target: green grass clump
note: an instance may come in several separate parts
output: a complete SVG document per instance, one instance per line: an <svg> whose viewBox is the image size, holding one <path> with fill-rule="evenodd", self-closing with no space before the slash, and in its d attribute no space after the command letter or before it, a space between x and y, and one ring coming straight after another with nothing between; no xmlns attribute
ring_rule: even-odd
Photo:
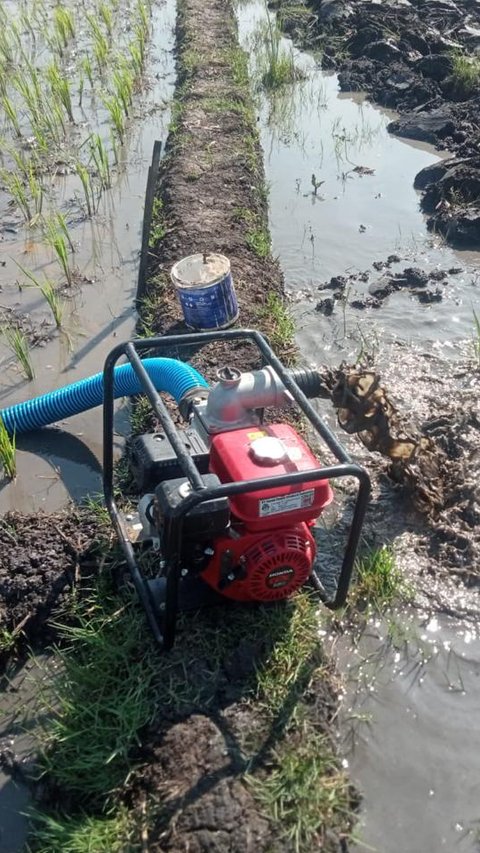
<svg viewBox="0 0 480 853"><path fill-rule="evenodd" d="M270 635L277 638L269 654L257 671L256 682L256 694L263 708L270 717L281 715L287 699L294 704L303 693L315 669L320 665L318 633L318 603L306 593L301 593L293 600L292 605L287 605L287 611L283 608L267 610L263 618L269 623L264 626ZM295 686L293 696L291 689Z"/></svg>
<svg viewBox="0 0 480 853"><path fill-rule="evenodd" d="M246 224L245 241L249 249L255 253L259 258L264 259L270 254L271 246L270 234L267 226L263 220L262 216L254 211L244 207L235 208L234 214L234 218L238 221Z"/></svg>
<svg viewBox="0 0 480 853"><path fill-rule="evenodd" d="M267 228L263 226L252 228L246 233L246 244L261 260L269 256L271 243L270 242L270 236Z"/></svg>
<svg viewBox="0 0 480 853"><path fill-rule="evenodd" d="M40 764L53 782L83 802L102 800L115 788L125 781L131 766L130 752L138 741L140 729L152 719L155 707L150 696L156 673L157 654L143 619L131 602L123 605L115 598L99 589L92 597L78 605L75 614L75 627L62 626L59 630L65 645L58 652L62 672L55 685L51 711L52 719L46 731Z"/></svg>
<svg viewBox="0 0 480 853"><path fill-rule="evenodd" d="M346 774L338 767L329 738L308 728L298 731L292 739L285 740L273 753L275 765L263 779L249 777L251 789L268 817L273 820L281 836L287 839L296 853L318 850L328 850L328 837L332 835L341 815L347 823L351 818L351 792Z"/></svg>
<svg viewBox="0 0 480 853"><path fill-rule="evenodd" d="M399 598L408 598L410 594L409 586L400 570L397 566L394 553L391 547L385 545L380 548L373 549L357 559L356 565L357 571L357 578L354 590L354 598L356 603L361 601L371 606L379 612L390 606Z"/></svg>
<svg viewBox="0 0 480 853"><path fill-rule="evenodd" d="M452 76L457 88L466 94L475 93L480 84L480 59L477 57L470 57L460 53L455 53L452 58Z"/></svg>
<svg viewBox="0 0 480 853"><path fill-rule="evenodd" d="M14 479L16 475L16 449L15 434L11 437L6 428L3 420L0 415L0 462L3 468L5 474L9 479Z"/></svg>
<svg viewBox="0 0 480 853"><path fill-rule="evenodd" d="M267 295L264 305L260 311L260 319L263 323L265 327L265 331L274 349L279 352L284 359L288 360L293 358L295 342L295 323L284 301L277 293L272 292Z"/></svg>
<svg viewBox="0 0 480 853"><path fill-rule="evenodd" d="M149 248L155 248L160 241L165 237L167 228L165 218L163 202L160 197L156 196L153 202L151 227L149 239Z"/></svg>
<svg viewBox="0 0 480 853"><path fill-rule="evenodd" d="M94 817L83 815L72 818L60 814L54 815L39 813L33 815L33 822L35 830L35 841L30 850L35 853L125 853L130 848L127 844L130 833L128 811L122 807L114 816L100 817Z"/></svg>
<svg viewBox="0 0 480 853"><path fill-rule="evenodd" d="M324 661L318 635L319 622L318 603L315 598L303 592L295 598L288 621L277 627L277 639L270 654L258 669L256 679L256 693L259 704L277 736L276 745L268 759L268 771L253 775L252 770L258 769L253 758L246 779L255 797L267 816L275 822L275 826L281 836L287 838L295 851L328 850L327 832L334 833L340 826L345 833L352 823L352 799L347 777L339 766L329 737L318 729L318 721L312 718L303 700L306 694L315 692L315 683L330 678L328 667Z"/></svg>
<svg viewBox="0 0 480 853"><path fill-rule="evenodd" d="M303 75L295 65L293 52L285 49L281 44L282 38L277 22L272 20L265 0L265 4L267 19L263 37L263 69L261 75L261 82L266 90L277 90L300 79Z"/></svg>

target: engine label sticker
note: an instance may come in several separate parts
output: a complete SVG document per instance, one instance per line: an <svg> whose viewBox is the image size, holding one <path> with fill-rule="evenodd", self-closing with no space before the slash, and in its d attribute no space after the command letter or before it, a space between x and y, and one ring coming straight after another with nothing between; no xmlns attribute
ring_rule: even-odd
<svg viewBox="0 0 480 853"><path fill-rule="evenodd" d="M278 497L261 499L259 502L259 516L263 517L280 513L292 511L309 507L313 504L314 496L314 489L293 493Z"/></svg>

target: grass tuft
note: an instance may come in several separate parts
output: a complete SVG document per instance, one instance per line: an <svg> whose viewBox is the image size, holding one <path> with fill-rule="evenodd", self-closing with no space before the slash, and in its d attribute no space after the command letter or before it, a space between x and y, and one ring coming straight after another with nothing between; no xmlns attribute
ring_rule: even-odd
<svg viewBox="0 0 480 853"><path fill-rule="evenodd" d="M65 646L57 651L62 671L55 685L51 724L47 727L40 765L53 782L83 803L101 801L126 780L131 768L130 750L139 742L139 732L153 717L155 708L150 696L156 673L157 653L143 620L132 603L123 604L100 588L87 600L78 604L75 611L76 626L58 626Z"/></svg>
<svg viewBox="0 0 480 853"><path fill-rule="evenodd" d="M33 813L32 818L35 831L34 853L124 853L128 849L127 844L130 835L129 824L129 816L126 808L121 808L115 815L104 817L82 815L71 818L61 814L52 815L41 813Z"/></svg>
<svg viewBox="0 0 480 853"><path fill-rule="evenodd" d="M267 20L263 36L263 68L260 81L266 90L277 90L304 77L303 73L295 66L293 51L287 51L282 45L282 36L277 22L271 18L266 0L264 0Z"/></svg>
<svg viewBox="0 0 480 853"><path fill-rule="evenodd" d="M471 94L477 91L480 83L480 59L477 57L470 57L460 53L455 53L452 58L452 76L457 88L465 94Z"/></svg>
<svg viewBox="0 0 480 853"><path fill-rule="evenodd" d="M354 591L354 599L357 606L359 602L373 607L376 611L381 612L394 603L397 599L410 597L411 590L402 573L396 564L395 556L391 547L385 545L380 548L373 549L357 559L357 579Z"/></svg>
<svg viewBox="0 0 480 853"><path fill-rule="evenodd" d="M265 331L274 349L280 353L285 360L292 359L294 354L295 344L295 323L284 301L278 294L271 292L267 296L263 307L260 312L259 318L264 325Z"/></svg>
<svg viewBox="0 0 480 853"><path fill-rule="evenodd" d="M274 821L282 837L289 841L295 853L327 849L328 840L332 838L334 827L338 825L339 815L343 815L348 822L351 816L351 790L345 773L338 767L328 738L308 728L297 732L293 738L286 740L274 751L273 758L275 765L263 779L248 777L248 781L255 796L269 818Z"/></svg>

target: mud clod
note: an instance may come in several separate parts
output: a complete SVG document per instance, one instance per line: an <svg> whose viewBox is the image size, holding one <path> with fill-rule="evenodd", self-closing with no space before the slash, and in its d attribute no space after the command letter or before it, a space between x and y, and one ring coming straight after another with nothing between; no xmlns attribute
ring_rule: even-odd
<svg viewBox="0 0 480 853"><path fill-rule="evenodd" d="M12 634L20 632L30 640L46 639L53 631L45 624L52 615L67 599L78 580L99 533L94 518L87 512L75 510L56 515L8 513L3 518L0 525L0 628Z"/></svg>

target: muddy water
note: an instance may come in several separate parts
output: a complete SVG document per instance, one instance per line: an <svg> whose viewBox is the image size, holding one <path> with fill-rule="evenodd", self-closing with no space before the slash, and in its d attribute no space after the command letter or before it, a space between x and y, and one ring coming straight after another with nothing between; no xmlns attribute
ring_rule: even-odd
<svg viewBox="0 0 480 853"><path fill-rule="evenodd" d="M0 722L0 848L3 853L14 853L24 849L28 831L27 813L31 806L29 775L34 775L35 754L43 719L41 695L48 687L49 682L57 667L56 659L39 654L35 660L30 660L16 671L5 678L6 684L2 693L2 712Z"/></svg>
<svg viewBox="0 0 480 853"><path fill-rule="evenodd" d="M385 128L393 116L365 102L339 93L336 76L323 73L314 58L295 49L288 40L281 41L306 78L275 98L258 91L259 127L270 194L270 220L274 254L279 256L298 326L297 338L303 359L309 363L338 363L358 355L362 348L379 351L388 387L395 387L407 408L412 394L407 363L424 364L431 383L423 401L445 386L437 380L464 351L472 334L472 308L480 301L477 274L480 254L454 252L428 233L412 181L419 170L445 156L427 146L393 138ZM346 637L335 645L338 663L346 678L346 693L342 707L341 739L346 763L363 796L355 849L391 853L474 852L480 816L478 770L480 727L477 710L480 669L480 641L468 623L411 612L397 615L389 624L371 622L355 645ZM461 268L446 279L441 303L421 305L411 292L395 292L378 309L354 310L348 302L368 295L384 274L371 265L396 254L390 274L415 265L425 270ZM257 34L267 19L264 2L240 3L238 13L241 42L250 52L253 73L258 80L263 72ZM350 284L330 317L315 311L317 301L332 294L318 289L333 276L369 271L368 281ZM399 546L401 566L412 564L412 545L408 546L408 533L392 529L388 534ZM477 600L470 596L469 609L475 613ZM402 362L406 375L397 373Z"/></svg>
<svg viewBox="0 0 480 853"><path fill-rule="evenodd" d="M7 312L11 310L26 316L40 338L47 338L31 350L36 377L31 383L23 378L15 359L4 343L0 345L0 361L3 377L0 406L10 405L86 377L101 370L106 355L116 343L133 335L135 323L134 300L137 281L146 178L154 141L166 139L169 117L168 103L173 93L175 78L173 51L174 40L175 8L174 0L161 0L153 5L151 46L149 50L144 89L136 97L133 122L127 138L119 153L121 165L114 176L111 189L104 192L97 214L89 221L80 215L78 199L81 194L77 176L69 174L51 179L51 192L58 200L67 221L75 252L71 257L76 283L64 291L63 331L55 333L48 307L35 287L17 287L25 279L15 262L32 271L38 277L58 278L58 270L48 250L36 238L35 230L28 231L2 206L0 257L5 266L0 268L0 307ZM17 480L13 483L1 485L0 512L13 508L31 511L41 508L51 512L65 504L68 498L78 499L101 490L100 462L102 450L101 413L100 409L71 418L63 424L17 439ZM126 412L119 410L116 426L119 435L128 429Z"/></svg>
<svg viewBox="0 0 480 853"><path fill-rule="evenodd" d="M360 842L354 849L394 853L401 851L442 851L466 853L477 849L480 785L478 771L478 756L480 748L480 721L478 715L478 694L480 682L480 640L475 626L459 626L454 621L415 613L394 618L390 624L370 622L354 651L348 643L338 650L339 663L348 675L348 686L342 709L343 749L352 779L359 784L364 794L360 823L356 833Z"/></svg>

